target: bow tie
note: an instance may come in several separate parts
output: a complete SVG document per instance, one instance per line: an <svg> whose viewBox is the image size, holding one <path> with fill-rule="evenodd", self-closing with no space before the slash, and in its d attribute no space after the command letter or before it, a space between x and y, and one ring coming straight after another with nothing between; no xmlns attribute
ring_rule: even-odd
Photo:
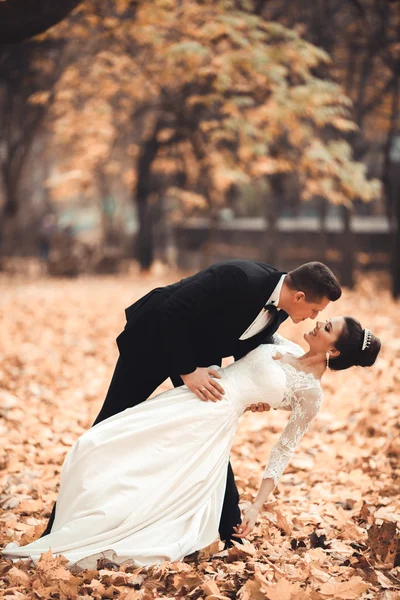
<svg viewBox="0 0 400 600"><path fill-rule="evenodd" d="M266 303L264 306L264 309L268 311L274 318L278 312L278 308L274 304L270 303Z"/></svg>

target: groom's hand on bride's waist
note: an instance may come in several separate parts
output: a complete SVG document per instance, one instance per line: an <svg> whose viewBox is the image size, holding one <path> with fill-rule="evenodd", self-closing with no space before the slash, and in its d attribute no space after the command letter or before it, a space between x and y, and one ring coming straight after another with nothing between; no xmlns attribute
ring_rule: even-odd
<svg viewBox="0 0 400 600"><path fill-rule="evenodd" d="M216 370L209 368L204 368L200 367L191 373L180 376L186 386L202 400L206 401L210 400L214 402L222 399L225 392L221 385L215 380L222 378Z"/></svg>

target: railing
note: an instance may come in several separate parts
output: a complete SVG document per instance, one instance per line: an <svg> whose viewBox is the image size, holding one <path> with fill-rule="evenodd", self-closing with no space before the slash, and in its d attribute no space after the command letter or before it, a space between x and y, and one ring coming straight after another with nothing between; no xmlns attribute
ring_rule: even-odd
<svg viewBox="0 0 400 600"><path fill-rule="evenodd" d="M343 249L346 245L344 227L340 218L332 216L327 218L322 229L318 217L278 218L276 229L277 246L275 250L275 261L281 269L288 270L303 262L311 260L321 260L340 272L341 266L346 259ZM265 238L268 234L267 224L264 218L240 218L219 222L213 237L213 243L207 251L211 262L233 258L243 258L269 262L270 258L265 255ZM389 270L391 257L391 225L385 217L377 216L353 216L350 224L357 269ZM192 218L174 228L178 267L185 269L198 269L204 265L204 252L208 245L210 224L209 220L204 218Z"/></svg>

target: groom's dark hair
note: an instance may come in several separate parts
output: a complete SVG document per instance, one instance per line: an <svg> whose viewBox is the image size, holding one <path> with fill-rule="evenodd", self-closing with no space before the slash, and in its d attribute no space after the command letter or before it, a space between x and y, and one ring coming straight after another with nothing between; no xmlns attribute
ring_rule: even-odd
<svg viewBox="0 0 400 600"><path fill-rule="evenodd" d="M336 278L331 270L323 263L314 261L306 263L289 272L286 277L285 281L290 289L304 292L307 301L311 302L320 300L325 297L334 302L340 298L342 293L341 288Z"/></svg>

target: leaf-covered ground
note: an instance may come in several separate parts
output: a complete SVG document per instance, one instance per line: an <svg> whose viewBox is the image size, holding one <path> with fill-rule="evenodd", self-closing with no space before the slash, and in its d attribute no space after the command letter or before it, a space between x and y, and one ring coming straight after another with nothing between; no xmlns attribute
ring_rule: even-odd
<svg viewBox="0 0 400 600"><path fill-rule="evenodd" d="M398 408L400 384L400 305L393 302L387 290L378 290L376 282L369 279L326 311L326 317L342 314L353 314L382 338L383 350L375 368L325 375L325 398L323 408L290 464L250 541L224 552L219 542L187 561L138 570L99 563L99 570L73 574L65 568L65 559L45 554L35 568L28 560L13 564L0 556L0 598L117 598L128 600L162 598L191 598L257 600L353 599L379 598L383 600L400 599L399 489L400 423ZM0 279L0 476L0 548L9 541L30 542L41 534L55 498L62 460L77 437L90 426L103 401L117 356L115 338L124 325L124 308L153 287L177 279L178 273L157 273L143 280L134 272L125 276L71 280ZM285 412L275 411L259 415L245 414L233 448L232 462L244 505L254 496L270 449L288 417ZM302 344L302 334L311 328L310 322L296 326L288 322L279 331Z"/></svg>

